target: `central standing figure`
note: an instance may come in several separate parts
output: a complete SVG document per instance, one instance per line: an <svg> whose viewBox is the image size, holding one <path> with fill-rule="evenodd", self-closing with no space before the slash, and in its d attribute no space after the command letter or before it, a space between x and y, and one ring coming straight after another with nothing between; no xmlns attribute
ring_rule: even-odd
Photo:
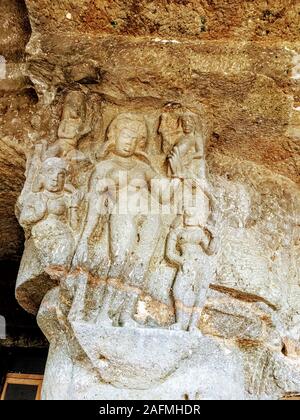
<svg viewBox="0 0 300 420"><path fill-rule="evenodd" d="M170 199L169 188L165 197L158 184L151 182L155 178L162 178L151 166L147 156L144 151L147 143L147 129L143 118L135 114L120 114L113 120L108 129L107 138L100 152L101 162L97 164L91 179L89 189L91 194L88 215L80 246L79 261L83 262L88 260L89 241L98 225L108 223L109 231L109 242L110 266L107 278L107 285L98 320L100 324L136 326L134 315L138 297L143 287L144 278L157 242L159 238L161 223L160 215L149 213L150 195L154 195L160 203L164 203L166 199ZM139 258L143 261L135 261L140 270L126 270L138 247L143 247L143 254L139 253ZM180 180L175 178L169 181L169 187L175 192L180 184Z"/></svg>

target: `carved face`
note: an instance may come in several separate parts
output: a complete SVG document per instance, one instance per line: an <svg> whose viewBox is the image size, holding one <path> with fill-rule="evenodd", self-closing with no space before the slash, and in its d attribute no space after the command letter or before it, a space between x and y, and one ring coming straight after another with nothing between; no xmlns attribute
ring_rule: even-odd
<svg viewBox="0 0 300 420"><path fill-rule="evenodd" d="M199 216L198 211L194 208L186 208L184 211L184 224L187 226L198 226L199 224Z"/></svg>
<svg viewBox="0 0 300 420"><path fill-rule="evenodd" d="M119 134L116 139L115 146L115 153L120 156L126 157L130 157L131 156L135 153L138 142L138 140L137 133L127 129L125 128L120 130Z"/></svg>
<svg viewBox="0 0 300 420"><path fill-rule="evenodd" d="M193 132L195 129L195 123L192 117L190 116L185 116L183 117L182 118L182 127L183 131L185 134L189 134Z"/></svg>
<svg viewBox="0 0 300 420"><path fill-rule="evenodd" d="M61 168L58 168L53 166L48 168L44 171L44 186L47 191L54 192L59 192L63 191L65 183L66 175L66 171Z"/></svg>

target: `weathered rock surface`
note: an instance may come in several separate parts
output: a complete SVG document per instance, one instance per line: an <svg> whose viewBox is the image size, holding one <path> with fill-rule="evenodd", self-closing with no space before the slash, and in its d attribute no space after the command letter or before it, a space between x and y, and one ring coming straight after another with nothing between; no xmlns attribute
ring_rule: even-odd
<svg viewBox="0 0 300 420"><path fill-rule="evenodd" d="M0 7L7 19L0 36L0 53L6 60L6 72L0 81L0 217L0 257L20 257L24 238L14 216L14 206L24 184L16 212L26 236L25 250L17 284L17 301L30 313L38 313L39 323L51 344L43 398L143 398L147 393L147 398L206 398L277 399L300 393L300 278L299 274L300 148L300 7L297 1L205 1L74 1L26 0L26 6L20 1L4 1ZM137 245L125 244L124 259L114 260L114 241L110 235L118 224L122 235L114 237L118 244L124 243L124 231L130 239L133 223L126 218L119 221L106 214L102 228L93 229L93 201L101 191L96 183L123 170L128 175L131 171L128 157L121 163L112 146L125 128L138 133L143 138L135 150L140 160L137 171L139 178L148 164L165 180L200 178L209 190L210 216L201 222L218 244L211 257L209 246L201 245L203 254L180 275L171 246L189 263L180 240L193 241L187 222L168 217L158 222L155 217L137 222ZM180 316L177 301L182 299L182 286L192 271L203 277L203 296L195 306L202 313L196 325L203 335L186 331L176 332L168 330ZM108 327L104 325L98 309L105 308L105 289L117 289L128 308L135 299L137 304L130 314L139 325L130 328L122 320L126 313L114 314ZM153 356L153 361L166 377L154 386L149 375L152 353L143 359L143 345L157 346L157 353L170 336L175 337L159 358ZM202 156L187 164L180 143L185 136ZM182 336L193 348L193 354L182 363L175 358ZM182 117L190 114L195 124L193 137L186 133ZM120 349L125 357L120 361L110 346L114 338L124 341ZM65 390L58 388L55 373L59 368L68 379ZM212 377L205 390L197 380ZM223 380L230 383L226 395L221 393ZM199 152L199 132L203 141L203 151ZM15 23L13 32L7 32L11 22ZM163 367L174 360L169 372ZM177 147L177 154L167 157ZM195 235L201 235L195 224Z"/></svg>

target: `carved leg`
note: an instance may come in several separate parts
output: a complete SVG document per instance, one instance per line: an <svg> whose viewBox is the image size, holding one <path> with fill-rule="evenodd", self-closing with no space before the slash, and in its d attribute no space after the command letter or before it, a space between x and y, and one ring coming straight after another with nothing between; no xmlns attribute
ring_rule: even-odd
<svg viewBox="0 0 300 420"><path fill-rule="evenodd" d="M85 304L88 309L85 313L85 321L95 323L97 322L97 318L99 314L99 309L102 305L103 300L106 289L106 281L100 280L97 284L97 288L94 283L89 281L87 287Z"/></svg>
<svg viewBox="0 0 300 420"><path fill-rule="evenodd" d="M198 305L200 304L195 303L192 314L190 319L189 328L187 328L191 331L194 331L199 330L198 327L202 312L203 308L203 306Z"/></svg>
<svg viewBox="0 0 300 420"><path fill-rule="evenodd" d="M178 330L182 330L187 331L189 326L191 315L191 313L189 309L182 305L184 304L180 301L175 303L176 318L176 322L172 327L172 329Z"/></svg>
<svg viewBox="0 0 300 420"><path fill-rule="evenodd" d="M202 312L202 309L204 308L198 308L200 307L196 306L191 317L190 322L188 329L190 331L200 332L199 328L198 327Z"/></svg>
<svg viewBox="0 0 300 420"><path fill-rule="evenodd" d="M132 215L118 215L111 215L109 230L109 241L111 264L108 275L108 279L113 279L112 280L114 284L111 284L110 280L108 280L107 289L96 321L104 325L112 325L113 321L112 318L116 318L117 312L123 301L123 292L117 288L115 280L121 279L121 275L125 264L132 247L136 233L136 227L134 223L134 219Z"/></svg>
<svg viewBox="0 0 300 420"><path fill-rule="evenodd" d="M177 275L173 289L173 293L175 302L175 308L176 322L172 328L173 329L181 329L186 331L189 327L193 309L196 299L196 295L194 289L194 278L188 273L184 273L180 270Z"/></svg>
<svg viewBox="0 0 300 420"><path fill-rule="evenodd" d="M209 286L202 285L202 287L200 290L196 299L195 305L193 309L193 311L190 322L189 330L192 331L198 331L199 333L199 324L203 309L205 304L208 287Z"/></svg>
<svg viewBox="0 0 300 420"><path fill-rule="evenodd" d="M146 290L145 289L147 280L147 275L149 272L149 265L156 246L159 239L161 224L161 219L160 215L149 216L140 215L139 217L136 217L136 222L139 227L138 234L135 239L135 243L129 260L128 258L122 275L124 282L124 286L128 285L126 296L126 304L122 307L120 320L127 325L138 325L134 319L139 294ZM134 286L135 290L132 289Z"/></svg>
<svg viewBox="0 0 300 420"><path fill-rule="evenodd" d="M126 304L126 294L125 290L115 289L115 293L110 306L109 313L110 318L112 319L115 326L119 326L120 322L120 317L122 309Z"/></svg>
<svg viewBox="0 0 300 420"><path fill-rule="evenodd" d="M138 299L138 293L130 292L128 293L127 294L127 298L124 305L120 318L120 325L128 327L137 327L140 325L134 320L134 316Z"/></svg>
<svg viewBox="0 0 300 420"><path fill-rule="evenodd" d="M120 279L125 266L135 244L137 233L137 227L135 221L134 215L112 215L110 221L109 238L109 242L111 261L111 266L109 272L109 278L113 278Z"/></svg>
<svg viewBox="0 0 300 420"><path fill-rule="evenodd" d="M97 317L96 323L98 324L110 326L112 325L112 321L110 317L109 316L109 311L111 307L111 304L114 298L115 294L115 289L112 285L108 284L106 290L103 301L101 306L100 311Z"/></svg>

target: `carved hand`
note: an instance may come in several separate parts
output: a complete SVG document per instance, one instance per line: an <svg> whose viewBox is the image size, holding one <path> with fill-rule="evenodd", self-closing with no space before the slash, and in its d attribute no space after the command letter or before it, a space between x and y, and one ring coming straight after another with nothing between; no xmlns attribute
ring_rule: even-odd
<svg viewBox="0 0 300 420"><path fill-rule="evenodd" d="M209 255L209 256L217 254L219 249L218 248L218 241L214 238L212 238L206 251L207 255Z"/></svg>
<svg viewBox="0 0 300 420"><path fill-rule="evenodd" d="M47 209L46 203L42 200L36 200L33 202L31 202L31 197L26 198L29 202L24 201L26 202L25 203L20 216L20 223L23 227L24 226L30 225L39 222L45 216Z"/></svg>
<svg viewBox="0 0 300 420"><path fill-rule="evenodd" d="M83 201L84 197L84 193L82 191L78 191L74 193L73 193L71 197L71 203L70 207L72 208L76 208L79 207L80 203Z"/></svg>
<svg viewBox="0 0 300 420"><path fill-rule="evenodd" d="M173 265L177 267L177 268L181 268L183 266L184 262L183 258L176 252L176 249L174 249L174 244L170 243L167 245L166 256L167 260Z"/></svg>
<svg viewBox="0 0 300 420"><path fill-rule="evenodd" d="M186 263L184 261L181 265L181 270L183 274L187 274L188 272L188 267Z"/></svg>
<svg viewBox="0 0 300 420"><path fill-rule="evenodd" d="M194 159L201 159L205 156L202 155L204 154L200 152L195 152L192 157Z"/></svg>
<svg viewBox="0 0 300 420"><path fill-rule="evenodd" d="M182 177L183 170L180 153L177 147L175 146L169 155L167 159L168 159L172 172L173 175L178 177Z"/></svg>

